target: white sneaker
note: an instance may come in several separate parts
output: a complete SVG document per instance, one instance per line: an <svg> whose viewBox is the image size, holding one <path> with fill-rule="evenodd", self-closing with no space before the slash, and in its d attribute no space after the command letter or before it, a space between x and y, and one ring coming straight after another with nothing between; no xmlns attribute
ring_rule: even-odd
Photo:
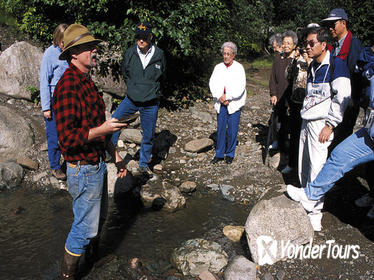
<svg viewBox="0 0 374 280"><path fill-rule="evenodd" d="M286 189L287 193L290 197L292 199L297 202L300 202L306 211L311 212L317 204L318 202L319 201L309 200L307 197L303 188L299 188L295 187L292 185L287 185Z"/></svg>
<svg viewBox="0 0 374 280"><path fill-rule="evenodd" d="M278 141L277 140L273 141L273 142L269 147L269 149L274 149L274 150L278 149Z"/></svg>
<svg viewBox="0 0 374 280"><path fill-rule="evenodd" d="M373 206L374 204L374 198L369 195L369 193L366 193L366 194L359 198L355 200L355 205L359 207L366 207Z"/></svg>
<svg viewBox="0 0 374 280"><path fill-rule="evenodd" d="M372 206L372 207L367 214L367 217L371 219L374 219L374 206Z"/></svg>
<svg viewBox="0 0 374 280"><path fill-rule="evenodd" d="M312 226L315 232L316 231L321 231L322 227L321 222L323 214L321 212L315 213L311 212L313 213L309 213L308 216L310 220Z"/></svg>
<svg viewBox="0 0 374 280"><path fill-rule="evenodd" d="M288 165L282 169L281 172L283 174L288 174L293 171L293 168L292 168Z"/></svg>

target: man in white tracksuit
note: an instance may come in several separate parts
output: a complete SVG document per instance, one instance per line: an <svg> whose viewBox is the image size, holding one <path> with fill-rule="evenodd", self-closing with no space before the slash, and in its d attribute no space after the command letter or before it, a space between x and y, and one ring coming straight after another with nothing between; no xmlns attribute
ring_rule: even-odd
<svg viewBox="0 0 374 280"><path fill-rule="evenodd" d="M313 59L308 75L306 94L301 112L302 124L299 147L299 177L300 183L303 188L309 183L313 181L327 160L328 152L328 148L334 136L333 130L342 120L345 109L350 101L351 89L349 71L346 64L339 58L331 58L330 53L327 48L327 41L329 37L328 31L320 28L313 28L308 30L308 34L306 42L306 50L309 57ZM308 213L315 230L320 230L322 214L320 212L314 213ZM324 207L322 203L320 207Z"/></svg>

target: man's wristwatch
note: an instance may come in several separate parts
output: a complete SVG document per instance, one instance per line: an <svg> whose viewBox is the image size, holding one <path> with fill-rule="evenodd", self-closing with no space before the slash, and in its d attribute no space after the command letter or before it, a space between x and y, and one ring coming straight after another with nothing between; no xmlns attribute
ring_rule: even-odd
<svg viewBox="0 0 374 280"><path fill-rule="evenodd" d="M335 129L334 128L334 127L331 123L327 122L325 122L325 125L331 130Z"/></svg>

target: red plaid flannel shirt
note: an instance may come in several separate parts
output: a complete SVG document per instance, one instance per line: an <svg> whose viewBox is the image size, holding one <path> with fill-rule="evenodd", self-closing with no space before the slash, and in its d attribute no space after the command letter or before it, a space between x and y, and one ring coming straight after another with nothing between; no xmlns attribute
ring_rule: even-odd
<svg viewBox="0 0 374 280"><path fill-rule="evenodd" d="M85 160L94 163L100 162L100 157L104 158L105 152L105 136L100 137L93 141L88 142L89 129L99 126L105 122L105 105L101 96L90 77L82 72L74 65L70 64L56 86L53 96L53 109L55 116L57 131L62 153L66 161L70 162L74 161Z"/></svg>

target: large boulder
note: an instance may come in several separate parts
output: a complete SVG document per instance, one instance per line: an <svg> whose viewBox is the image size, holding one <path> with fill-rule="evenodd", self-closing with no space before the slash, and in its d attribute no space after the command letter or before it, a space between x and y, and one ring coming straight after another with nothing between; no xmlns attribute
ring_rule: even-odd
<svg viewBox="0 0 374 280"><path fill-rule="evenodd" d="M31 100L31 95L27 88L32 87L39 89L40 79L40 67L43 54L42 50L25 42L16 42L0 54L0 92L13 97L22 99Z"/></svg>
<svg viewBox="0 0 374 280"><path fill-rule="evenodd" d="M32 146L34 142L34 135L28 121L22 117L15 111L9 108L4 106L0 106L0 162L4 162L10 160L15 160L25 154L25 151L29 150Z"/></svg>
<svg viewBox="0 0 374 280"><path fill-rule="evenodd" d="M173 264L186 276L188 275L195 277L199 275L203 272L208 270L214 273L218 273L226 266L228 262L228 258L227 254L221 247L218 243L197 238L185 241L179 248L174 249L171 259Z"/></svg>
<svg viewBox="0 0 374 280"><path fill-rule="evenodd" d="M287 258L287 248L294 248L310 242L314 236L314 232L304 208L298 203L291 200L285 196L281 195L267 200L262 200L255 205L251 211L248 217L245 225L245 229L248 243L253 260L260 265L267 264L272 264L276 262Z"/></svg>

